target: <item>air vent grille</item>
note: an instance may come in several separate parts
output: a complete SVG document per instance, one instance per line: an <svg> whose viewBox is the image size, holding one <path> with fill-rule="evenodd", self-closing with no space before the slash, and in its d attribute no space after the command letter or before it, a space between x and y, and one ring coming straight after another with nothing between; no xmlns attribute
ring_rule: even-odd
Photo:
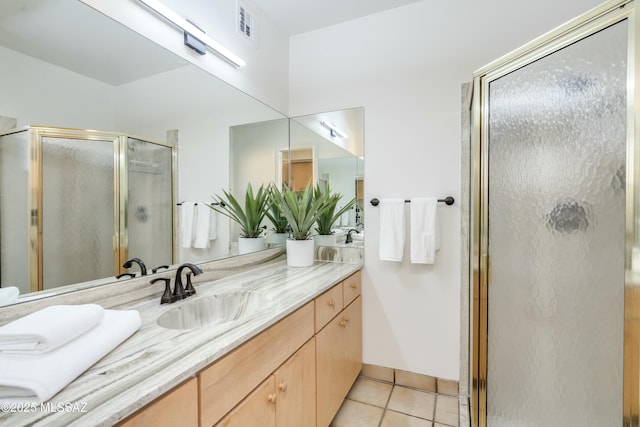
<svg viewBox="0 0 640 427"><path fill-rule="evenodd" d="M253 14L242 4L238 3L237 7L238 13L238 32L248 39L253 40L255 36L255 24Z"/></svg>

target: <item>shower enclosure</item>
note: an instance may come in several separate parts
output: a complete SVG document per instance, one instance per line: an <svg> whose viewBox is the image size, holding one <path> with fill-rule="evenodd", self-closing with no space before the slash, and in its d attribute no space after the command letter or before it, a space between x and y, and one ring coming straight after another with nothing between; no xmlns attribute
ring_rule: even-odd
<svg viewBox="0 0 640 427"><path fill-rule="evenodd" d="M0 285L5 286L18 286L22 293L49 289L69 284L112 277L123 272L122 264L130 257L142 258L150 267L173 263L174 184L173 180L174 148L168 145L122 134L107 132L31 126L0 133Z"/></svg>
<svg viewBox="0 0 640 427"><path fill-rule="evenodd" d="M471 421L474 426L637 426L639 421L640 353L638 289L640 268L639 153L640 102L638 49L639 11L633 1L611 1L475 73L473 111L471 207L472 361Z"/></svg>

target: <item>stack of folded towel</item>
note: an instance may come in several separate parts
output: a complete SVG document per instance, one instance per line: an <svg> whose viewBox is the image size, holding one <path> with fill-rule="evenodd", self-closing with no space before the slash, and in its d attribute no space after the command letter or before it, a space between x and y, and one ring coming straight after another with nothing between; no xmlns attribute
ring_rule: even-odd
<svg viewBox="0 0 640 427"><path fill-rule="evenodd" d="M139 329L141 322L139 313L135 311L106 310L95 304L61 305L48 307L0 327L0 403L34 403L45 402Z"/></svg>

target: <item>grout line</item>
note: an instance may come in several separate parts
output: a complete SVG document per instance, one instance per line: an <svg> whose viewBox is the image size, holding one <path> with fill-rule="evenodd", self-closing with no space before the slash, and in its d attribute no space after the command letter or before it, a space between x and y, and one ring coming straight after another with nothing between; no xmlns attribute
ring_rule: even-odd
<svg viewBox="0 0 640 427"><path fill-rule="evenodd" d="M378 427L381 427L386 414L391 397L395 388L395 384L393 384L390 392L384 407L383 410L383 412L380 420L378 424Z"/></svg>

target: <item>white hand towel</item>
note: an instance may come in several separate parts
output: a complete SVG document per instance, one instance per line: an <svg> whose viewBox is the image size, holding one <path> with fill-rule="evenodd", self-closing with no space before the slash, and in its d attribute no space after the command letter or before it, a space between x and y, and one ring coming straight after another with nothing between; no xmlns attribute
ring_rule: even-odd
<svg viewBox="0 0 640 427"><path fill-rule="evenodd" d="M435 261L435 254L439 247L439 230L437 208L438 203L436 198L415 198L411 200L410 220L411 252L411 262L418 264L433 264Z"/></svg>
<svg viewBox="0 0 640 427"><path fill-rule="evenodd" d="M102 322L84 334L72 341L48 353L37 355L0 354L0 403L34 403L45 402L139 329L141 321L138 311L128 311L106 310Z"/></svg>
<svg viewBox="0 0 640 427"><path fill-rule="evenodd" d="M210 241L218 239L217 238L217 216L215 211L211 210L210 215L209 239Z"/></svg>
<svg viewBox="0 0 640 427"><path fill-rule="evenodd" d="M404 207L405 203L403 199L382 199L380 202L380 229L379 256L380 260L401 262L403 257L405 231L404 218Z"/></svg>
<svg viewBox="0 0 640 427"><path fill-rule="evenodd" d="M212 209L202 202L196 205L195 237L194 248L210 248L210 237L211 215Z"/></svg>
<svg viewBox="0 0 640 427"><path fill-rule="evenodd" d="M193 228L195 209L195 202L183 202L180 207L180 238L182 243L182 247L187 248L192 247L193 237Z"/></svg>
<svg viewBox="0 0 640 427"><path fill-rule="evenodd" d="M0 354L9 353L26 353L33 354L49 352L65 344L83 334L101 322L104 316L104 310L101 306L94 304L84 304L82 305L61 305L51 306L35 312L0 327Z"/></svg>
<svg viewBox="0 0 640 427"><path fill-rule="evenodd" d="M18 299L19 293L19 288L13 286L0 288L0 306L2 306L14 303Z"/></svg>

